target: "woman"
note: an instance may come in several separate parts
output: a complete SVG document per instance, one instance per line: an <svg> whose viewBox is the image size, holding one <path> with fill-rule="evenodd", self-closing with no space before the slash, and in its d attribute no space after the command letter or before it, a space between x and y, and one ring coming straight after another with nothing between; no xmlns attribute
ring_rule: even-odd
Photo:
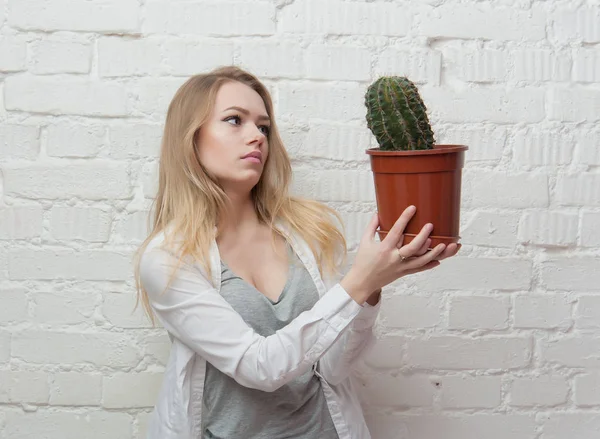
<svg viewBox="0 0 600 439"><path fill-rule="evenodd" d="M151 318L155 316L171 335L172 347L159 398L150 422L148 437L153 439L188 438L341 438L370 438L350 376L352 368L373 343L372 328L379 309L381 288L402 276L434 268L440 260L456 254L456 246L438 246L427 252L432 225L427 225L411 243L402 246L402 231L416 209L408 207L382 242L374 240L379 218L375 214L364 234L351 269L338 283L334 278L346 255L345 239L333 220L341 218L331 209L319 203L288 195L292 167L275 124L271 98L266 88L252 75L236 67L225 67L189 79L175 94L168 110L160 156L159 181L152 232L140 248L136 274L139 296Z"/></svg>

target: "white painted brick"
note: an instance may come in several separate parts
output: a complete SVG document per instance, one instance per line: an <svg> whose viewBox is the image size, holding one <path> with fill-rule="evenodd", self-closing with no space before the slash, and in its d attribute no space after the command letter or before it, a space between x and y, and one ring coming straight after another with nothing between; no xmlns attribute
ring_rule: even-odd
<svg viewBox="0 0 600 439"><path fill-rule="evenodd" d="M149 218L149 211L138 211L124 214L121 218L116 221L115 232L115 237L114 241L118 242L133 243L140 243L149 235L151 223L152 218Z"/></svg>
<svg viewBox="0 0 600 439"><path fill-rule="evenodd" d="M579 375L574 378L574 387L573 398L576 405L580 407L600 406L600 373L596 371L592 371L592 372Z"/></svg>
<svg viewBox="0 0 600 439"><path fill-rule="evenodd" d="M128 114L127 89L121 84L94 81L86 78L78 77L61 78L49 77L35 77L27 75L9 76L5 82L5 106L7 110L11 110L60 115L65 114L95 116L124 116Z"/></svg>
<svg viewBox="0 0 600 439"><path fill-rule="evenodd" d="M158 393L162 379L162 373L118 373L110 377L105 377L103 381L103 407L110 408L127 408L150 407L154 406Z"/></svg>
<svg viewBox="0 0 600 439"><path fill-rule="evenodd" d="M31 67L31 71L36 74L78 73L90 73L92 54L92 45L88 42L84 42L53 40L40 40L31 44L31 56L32 62Z"/></svg>
<svg viewBox="0 0 600 439"><path fill-rule="evenodd" d="M89 242L107 242L109 237L111 222L111 212L99 208L81 207L53 207L50 212L50 232L55 239L66 241L77 240L81 240Z"/></svg>
<svg viewBox="0 0 600 439"><path fill-rule="evenodd" d="M0 402L9 403L23 403L46 404L49 398L48 377L46 373L42 372L16 371L0 371Z"/></svg>
<svg viewBox="0 0 600 439"><path fill-rule="evenodd" d="M40 207L30 206L19 206L8 208L0 208L0 240L19 240L36 238L41 236L42 230L42 219L43 211Z"/></svg>
<svg viewBox="0 0 600 439"><path fill-rule="evenodd" d="M510 61L514 66L514 70L510 76L511 79L518 81L567 81L570 79L572 62L569 54L561 52L556 52L548 50L530 49L518 49L510 52Z"/></svg>
<svg viewBox="0 0 600 439"><path fill-rule="evenodd" d="M162 64L165 70L165 73L176 76L189 76L205 72L212 69L216 66L227 65L232 65L234 57L234 44L230 41L225 41L221 39L187 39L184 37L177 36L174 40L162 41L163 53L163 59Z"/></svg>
<svg viewBox="0 0 600 439"><path fill-rule="evenodd" d="M572 323L571 314L571 305L566 297L561 295L522 295L515 298L514 313L514 326L517 328L540 328L544 329L555 328L566 328L570 327Z"/></svg>
<svg viewBox="0 0 600 439"><path fill-rule="evenodd" d="M103 0L101 6L94 2L82 2L78 0L48 0L41 4L38 0L8 0L9 8L8 23L13 27L26 30L63 30L113 33L122 32L133 32L137 30L140 17L140 3L135 0Z"/></svg>
<svg viewBox="0 0 600 439"><path fill-rule="evenodd" d="M98 374L94 374L73 372L63 372L51 375L49 380L50 392L50 396L49 401L50 405L81 406L100 405L102 393L102 375Z"/></svg>
<svg viewBox="0 0 600 439"><path fill-rule="evenodd" d="M375 201L373 178L372 173L367 171L345 170L326 170L315 174L311 173L295 172L294 177L298 186L302 188L302 193L309 194L321 201Z"/></svg>
<svg viewBox="0 0 600 439"><path fill-rule="evenodd" d="M8 279L8 251L1 248L0 249L0 280L7 279Z"/></svg>
<svg viewBox="0 0 600 439"><path fill-rule="evenodd" d="M307 77L313 79L336 80L347 80L364 81L370 79L371 54L367 49L340 45L319 45L313 44L306 49L306 55Z"/></svg>
<svg viewBox="0 0 600 439"><path fill-rule="evenodd" d="M11 354L11 333L1 330L0 331L0 363L4 363L9 361Z"/></svg>
<svg viewBox="0 0 600 439"><path fill-rule="evenodd" d="M4 192L9 195L30 198L56 199L78 197L92 200L109 199L122 199L130 197L130 189L127 165L120 163L115 164L108 162L90 162L90 163L63 165L37 165L33 166L5 168L4 173Z"/></svg>
<svg viewBox="0 0 600 439"><path fill-rule="evenodd" d="M39 155L40 147L40 130L37 126L33 126L21 124L16 124L2 123L0 126L0 160L4 160L9 158L16 159L28 159L33 160Z"/></svg>
<svg viewBox="0 0 600 439"><path fill-rule="evenodd" d="M503 290L507 291L529 289L532 275L532 264L529 260L514 258L487 258L483 257L471 258L465 258L460 256L442 262L442 264L434 270L410 276L404 279L410 284L414 284L420 291L431 292L453 290L464 290L473 291L482 290L486 291L493 290ZM472 275L478 273L477 277Z"/></svg>
<svg viewBox="0 0 600 439"><path fill-rule="evenodd" d="M426 339L416 338L407 342L406 353L406 363L411 367L417 369L461 370L484 369L511 369L524 367L529 365L532 346L531 340L526 337L499 337L471 338L448 336L434 336Z"/></svg>
<svg viewBox="0 0 600 439"><path fill-rule="evenodd" d="M420 88L421 95L430 112L432 119L453 123L461 123L470 122L508 124L529 122L533 123L542 121L545 117L544 96L544 91L537 88L525 87L518 89L507 90L496 87L492 88L482 87L458 89L453 89L445 87L431 87L427 85Z"/></svg>
<svg viewBox="0 0 600 439"><path fill-rule="evenodd" d="M581 328L600 329L600 297L592 296L579 296L576 307L575 324L576 328Z"/></svg>
<svg viewBox="0 0 600 439"><path fill-rule="evenodd" d="M584 247L600 247L600 212L583 212L581 222L581 245Z"/></svg>
<svg viewBox="0 0 600 439"><path fill-rule="evenodd" d="M28 300L26 295L26 291L24 288L16 287L10 288L2 288L1 296L2 298L2 307L0 307L0 324L26 321L28 318Z"/></svg>
<svg viewBox="0 0 600 439"><path fill-rule="evenodd" d="M553 29L556 35L561 41L570 42L577 40L587 43L595 43L600 42L600 7L596 6L578 6L575 8L568 7L568 9L561 8L557 8L553 11L554 15L553 20L554 25Z"/></svg>
<svg viewBox="0 0 600 439"><path fill-rule="evenodd" d="M548 111L549 119L562 122L595 122L600 121L600 91L588 88L562 87L555 87L549 91L548 103L549 113Z"/></svg>
<svg viewBox="0 0 600 439"><path fill-rule="evenodd" d="M131 91L135 98L133 105L136 111L146 114L160 113L162 120L167 111L169 104L179 87L184 83L187 78L163 78L159 79L151 78L140 78L134 84Z"/></svg>
<svg viewBox="0 0 600 439"><path fill-rule="evenodd" d="M144 351L144 355L148 356L159 364L165 366L168 360L171 348L171 342L166 332L159 335L148 335L142 338L141 343Z"/></svg>
<svg viewBox="0 0 600 439"><path fill-rule="evenodd" d="M103 38L98 41L98 67L99 75L103 77L135 76L148 75L160 67L161 61L161 52L159 39L126 39L110 37L111 38Z"/></svg>
<svg viewBox="0 0 600 439"><path fill-rule="evenodd" d="M96 303L96 299L94 295L90 294L84 294L78 291L57 291L55 292L37 292L33 297L33 321L43 324L60 325L70 325L77 324L92 320Z"/></svg>
<svg viewBox="0 0 600 439"><path fill-rule="evenodd" d="M600 338L593 335L582 335L576 334L553 340L547 340L542 342L541 349L541 359L547 363L576 368L596 368L600 367L600 360L598 353L600 346Z"/></svg>
<svg viewBox="0 0 600 439"><path fill-rule="evenodd" d="M48 156L63 157L91 157L96 156L101 149L106 144L105 137L106 130L104 126L90 125L84 125L68 123L57 123L47 127L47 137L46 152Z"/></svg>
<svg viewBox="0 0 600 439"><path fill-rule="evenodd" d="M107 157L114 159L148 158L146 157L157 158L160 153L160 147L163 131L162 125L140 124L134 122L123 125L113 126L109 128L108 135L109 140L105 148Z"/></svg>
<svg viewBox="0 0 600 439"><path fill-rule="evenodd" d="M0 72L16 72L25 70L27 61L27 47L26 40L18 36L0 35Z"/></svg>
<svg viewBox="0 0 600 439"><path fill-rule="evenodd" d="M516 214L506 213L497 213L482 211L476 211L470 215L462 214L462 218L466 220L460 230L461 242L465 244L494 247L514 247L517 242L517 231L519 219Z"/></svg>
<svg viewBox="0 0 600 439"><path fill-rule="evenodd" d="M600 82L600 55L597 50L591 49L578 49L575 53L573 67L573 79L578 82L589 83L596 83Z"/></svg>
<svg viewBox="0 0 600 439"><path fill-rule="evenodd" d="M469 199L471 207L492 207L496 208L500 207L517 209L535 207L547 207L549 203L549 188L547 175L522 172L504 172L469 169L463 171L463 188L462 186L464 204L469 206ZM527 191L522 190L527 187Z"/></svg>
<svg viewBox="0 0 600 439"><path fill-rule="evenodd" d="M240 55L238 60L240 67L248 70L254 74L262 78L302 78L306 71L306 59L305 50L295 41L244 41L239 44Z"/></svg>
<svg viewBox="0 0 600 439"><path fill-rule="evenodd" d="M131 439L132 427L132 416L126 413L107 412L96 410L81 412L75 412L71 409L65 408L61 411L41 409L31 412L7 412L4 433L12 439L30 439L34 437L49 439L75 439L79 438L100 439Z"/></svg>
<svg viewBox="0 0 600 439"><path fill-rule="evenodd" d="M441 79L442 61L442 56L441 52L430 50L411 50L409 51L392 48L386 48L382 53L377 56L374 70L376 77L383 76L408 76L413 83L431 83L436 85L440 84Z"/></svg>
<svg viewBox="0 0 600 439"><path fill-rule="evenodd" d="M542 431L544 439L563 439L567 438L574 439L590 439L596 437L600 429L600 414L593 412L585 413L560 413L552 414L544 424Z"/></svg>
<svg viewBox="0 0 600 439"><path fill-rule="evenodd" d="M517 166L547 166L566 165L571 163L574 154L575 140L569 136L566 136L559 133L546 131L542 132L524 131L517 133L514 140L513 155L513 163Z"/></svg>
<svg viewBox="0 0 600 439"><path fill-rule="evenodd" d="M385 299L386 305L381 311L382 324L386 327L391 328L424 328L437 326L440 322L442 313L441 297L437 296L424 297L420 296L393 296Z"/></svg>
<svg viewBox="0 0 600 439"><path fill-rule="evenodd" d="M500 377L492 376L481 376L477 377L463 376L444 376L439 379L441 386L441 406L444 408L461 409L470 408L494 408L500 405L501 401L501 381Z"/></svg>
<svg viewBox="0 0 600 439"><path fill-rule="evenodd" d="M129 337L118 333L105 333L101 334L72 332L66 333L45 330L29 330L14 335L12 343L12 356L30 363L72 365L84 363L88 363L97 367L101 366L120 367L134 367L141 359L139 350Z"/></svg>
<svg viewBox="0 0 600 439"><path fill-rule="evenodd" d="M592 257L563 257L542 262L541 267L541 274L542 286L548 289L553 290L582 291L596 291L600 282L600 270L598 270L598 260Z"/></svg>
<svg viewBox="0 0 600 439"><path fill-rule="evenodd" d="M318 0L306 0L301 2L295 2L282 10L278 18L279 26L287 32L296 33L336 35L365 35L404 36L408 34L414 14L403 5L384 2L371 4L358 2L349 2L338 0L330 0L326 2Z"/></svg>
<svg viewBox="0 0 600 439"><path fill-rule="evenodd" d="M146 439L151 418L151 414L142 412L136 416L137 432L133 439Z"/></svg>
<svg viewBox="0 0 600 439"><path fill-rule="evenodd" d="M399 376L383 375L379 375L371 377L362 393L368 406L401 407L428 407L432 406L435 391L435 387L428 376L424 375Z"/></svg>
<svg viewBox="0 0 600 439"><path fill-rule="evenodd" d="M560 405L566 403L569 390L569 385L564 377L556 376L539 376L541 377L521 378L517 378L513 380L510 386L510 405L522 407L541 406L551 406Z"/></svg>
<svg viewBox="0 0 600 439"><path fill-rule="evenodd" d="M497 82L501 82L506 80L508 68L508 58L506 52L501 50L489 49L484 50L472 51L466 51L462 50L449 52L448 56L444 53L444 57L450 60L459 67L458 73L458 77L463 80L470 82L478 82L482 83Z"/></svg>
<svg viewBox="0 0 600 439"><path fill-rule="evenodd" d="M587 132L578 137L576 150L575 163L589 165L600 166L600 133L592 131L593 132Z"/></svg>
<svg viewBox="0 0 600 439"><path fill-rule="evenodd" d="M479 39L507 41L539 41L545 38L546 14L540 7L528 11L524 11L517 8L500 8L480 7L464 4L443 4L437 7L422 20L417 28L418 34L430 37L447 37L467 39Z"/></svg>
<svg viewBox="0 0 600 439"><path fill-rule="evenodd" d="M102 313L110 324L120 328L144 328L152 326L145 314L140 304L134 312L134 307L136 303L136 298L134 294L110 293L103 294Z"/></svg>
<svg viewBox="0 0 600 439"><path fill-rule="evenodd" d="M351 250L358 248L361 239L366 229L369 222L373 216L373 212L365 213L367 212L340 212L344 224L345 232L345 236L347 244L347 248Z"/></svg>
<svg viewBox="0 0 600 439"><path fill-rule="evenodd" d="M467 164L478 162L496 162L501 159L507 139L507 133L505 128L500 127L488 126L481 128L465 128L450 126L438 128L435 132L438 144L461 144L466 145L470 148L465 152L465 160Z"/></svg>
<svg viewBox="0 0 600 439"><path fill-rule="evenodd" d="M145 197L150 198L154 198L158 189L158 163L151 163L143 165L142 174L142 178L143 192Z"/></svg>
<svg viewBox="0 0 600 439"><path fill-rule="evenodd" d="M127 280L130 276L130 255L103 250L87 250L83 251L65 250L12 250L9 257L9 275L12 280L38 279L43 280L68 279L91 280Z"/></svg>
<svg viewBox="0 0 600 439"><path fill-rule="evenodd" d="M0 0L0 25L1 27L4 23L5 19L5 0Z"/></svg>
<svg viewBox="0 0 600 439"><path fill-rule="evenodd" d="M365 363L373 368L384 369L395 369L401 366L403 362L403 353L405 349L406 338L399 336L386 335L377 339L376 343L372 349L365 357Z"/></svg>
<svg viewBox="0 0 600 439"><path fill-rule="evenodd" d="M556 202L562 206L600 206L600 190L597 189L600 187L600 174L588 173L580 173L576 174L568 174L558 175L556 185Z"/></svg>
<svg viewBox="0 0 600 439"><path fill-rule="evenodd" d="M454 297L450 299L449 306L449 323L448 325L450 329L481 329L498 330L508 328L508 321L510 305L508 298L490 297L464 296L466 297Z"/></svg>
<svg viewBox="0 0 600 439"><path fill-rule="evenodd" d="M567 213L555 211L545 211L535 210L524 213L519 224L519 240L522 242L536 245L559 246L566 246L576 243L578 231L578 215L574 213Z"/></svg>
<svg viewBox="0 0 600 439"><path fill-rule="evenodd" d="M273 35L276 30L276 25L274 20L275 8L271 2L246 2L226 0L222 1L211 0L200 2L172 2L161 0L163 1L149 1L146 5L146 18L142 29L144 33L191 34L214 36L228 36Z"/></svg>

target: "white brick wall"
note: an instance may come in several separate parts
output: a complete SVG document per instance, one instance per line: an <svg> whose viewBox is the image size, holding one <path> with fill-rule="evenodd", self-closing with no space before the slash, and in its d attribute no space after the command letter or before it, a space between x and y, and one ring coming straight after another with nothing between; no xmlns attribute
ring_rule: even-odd
<svg viewBox="0 0 600 439"><path fill-rule="evenodd" d="M354 250L375 206L372 179L365 149L376 145L365 124L364 91L381 74L407 75L420 85L439 142L469 144L464 179L461 255L432 272L405 278L387 289L377 329L381 339L360 369L360 396L374 439L592 439L600 434L600 103L600 7L597 1L534 2L455 0L408 2L373 0L102 0L0 0L0 375L0 438L15 439L47 438L142 439L170 346L163 330L150 328L139 310L133 313L132 252L145 236L148 207L156 185L156 165L165 110L174 92L188 76L224 64L239 64L260 76L274 95L277 116L295 166L294 191L330 203L343 214L350 248Z"/></svg>

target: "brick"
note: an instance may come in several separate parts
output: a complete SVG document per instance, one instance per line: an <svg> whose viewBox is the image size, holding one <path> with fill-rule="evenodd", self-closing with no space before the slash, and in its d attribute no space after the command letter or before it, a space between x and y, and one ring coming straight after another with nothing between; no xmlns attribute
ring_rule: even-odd
<svg viewBox="0 0 600 439"><path fill-rule="evenodd" d="M600 174L586 173L558 175L556 183L555 195L556 201L560 206L600 206L600 191L596 188L600 187Z"/></svg>
<svg viewBox="0 0 600 439"><path fill-rule="evenodd" d="M26 70L27 58L27 47L26 40L20 36L0 35L0 72L16 72Z"/></svg>
<svg viewBox="0 0 600 439"><path fill-rule="evenodd" d="M148 328L152 326L149 320L146 316L140 304L135 310L136 298L134 294L110 293L103 294L102 313L110 324L116 327L123 328Z"/></svg>
<svg viewBox="0 0 600 439"><path fill-rule="evenodd" d="M532 347L531 339L524 337L501 337L469 338L449 336L433 336L427 339L417 338L409 340L406 344L406 363L413 369L464 370L489 369L499 369L503 370L527 367L530 362Z"/></svg>
<svg viewBox="0 0 600 439"><path fill-rule="evenodd" d="M575 140L569 136L566 136L559 133L546 131L542 132L533 132L529 130L517 133L514 141L513 158L513 162L516 166L521 167L557 166L570 164L574 154Z"/></svg>
<svg viewBox="0 0 600 439"><path fill-rule="evenodd" d="M12 356L30 363L41 364L49 364L72 365L86 363L96 366L109 366L114 368L123 367L132 367L138 364L141 358L139 349L131 339L123 334L93 333L80 333L72 332L66 333L44 330L27 330L13 336L12 347Z"/></svg>
<svg viewBox="0 0 600 439"><path fill-rule="evenodd" d="M462 214L461 220L464 220L460 229L461 243L466 244L490 247L506 247L511 248L515 246L517 242L517 231L519 219L515 214L509 213L500 213L481 211L476 211L469 214Z"/></svg>
<svg viewBox="0 0 600 439"><path fill-rule="evenodd" d="M578 375L574 378L574 388L573 397L575 404L579 407L583 407L600 406L600 373L596 371L589 371L591 372Z"/></svg>
<svg viewBox="0 0 600 439"><path fill-rule="evenodd" d="M514 321L515 328L540 328L544 329L555 328L561 328L565 329L571 326L572 322L571 315L571 305L566 297L562 295L523 295L515 298Z"/></svg>
<svg viewBox="0 0 600 439"><path fill-rule="evenodd" d="M596 83L600 82L600 56L596 50L592 49L583 49L581 48L575 51L573 66L573 80L577 82L588 83Z"/></svg>
<svg viewBox="0 0 600 439"><path fill-rule="evenodd" d="M159 164L155 163L144 164L142 171L142 183L144 196L148 198L155 198L158 188L158 165Z"/></svg>
<svg viewBox="0 0 600 439"><path fill-rule="evenodd" d="M464 297L457 296L450 299L449 306L449 329L481 329L498 330L507 328L510 306L509 298L481 297L472 296Z"/></svg>
<svg viewBox="0 0 600 439"><path fill-rule="evenodd" d="M479 123L509 124L525 122L533 123L542 121L545 117L544 91L533 87L525 87L517 89L507 90L497 87L490 88L481 86L481 87L466 88L458 90L445 87L431 87L427 85L420 88L421 95L429 110L432 119L452 123L464 123L468 122Z"/></svg>
<svg viewBox="0 0 600 439"><path fill-rule="evenodd" d="M47 404L49 398L48 377L45 372L13 371L0 371L0 402L9 403L20 403Z"/></svg>
<svg viewBox="0 0 600 439"><path fill-rule="evenodd" d="M53 292L38 292L33 297L34 308L32 320L38 323L53 325L72 325L92 321L96 304L96 297L92 294L85 294L78 291L57 291Z"/></svg>
<svg viewBox="0 0 600 439"><path fill-rule="evenodd" d="M164 334L156 335L149 335L145 336L141 339L140 344L143 350L143 354L163 366L166 366L169 356L171 348L171 342L166 332Z"/></svg>
<svg viewBox="0 0 600 439"><path fill-rule="evenodd" d="M80 207L53 207L50 212L50 232L53 238L64 241L82 240L88 242L107 242L109 238L111 223L112 223L111 212L100 208Z"/></svg>
<svg viewBox="0 0 600 439"><path fill-rule="evenodd" d="M31 72L42 75L47 74L70 73L90 73L92 54L92 45L87 42L52 40L41 40L32 43L31 48L32 55Z"/></svg>
<svg viewBox="0 0 600 439"><path fill-rule="evenodd" d="M463 4L444 5L435 8L434 12L428 15L426 20L420 22L418 28L418 34L432 38L438 38L445 37L467 39L480 39L500 41L539 41L546 38L546 15L541 8L535 7L528 11L524 11L517 8L501 8L479 7ZM494 27L488 24L495 23Z"/></svg>
<svg viewBox="0 0 600 439"><path fill-rule="evenodd" d="M163 127L159 125L132 123L128 123L125 125L111 126L108 131L108 136L109 140L105 146L107 156L113 159L158 158L160 153L160 148L163 131Z"/></svg>
<svg viewBox="0 0 600 439"><path fill-rule="evenodd" d="M135 110L148 115L159 113L162 120L166 113L169 105L176 92L187 78L162 78L158 79L152 78L142 78L137 80L131 91L134 96L134 101L133 105Z"/></svg>
<svg viewBox="0 0 600 439"><path fill-rule="evenodd" d="M589 165L600 166L600 132L585 132L580 136L578 136L577 143L576 152L574 160L575 163Z"/></svg>
<svg viewBox="0 0 600 439"><path fill-rule="evenodd" d="M507 139L507 133L505 128L492 126L488 126L481 128L467 128L451 126L441 127L435 131L438 144L461 144L469 147L465 154L465 160L467 164L478 162L498 162L502 157L505 147Z"/></svg>
<svg viewBox="0 0 600 439"><path fill-rule="evenodd" d="M93 126L68 123L59 123L48 126L47 131L47 140L46 151L47 155L57 157L95 157L101 149L106 143L106 129L102 126Z"/></svg>
<svg viewBox="0 0 600 439"><path fill-rule="evenodd" d="M368 406L382 406L388 408L392 407L396 408L401 407L431 407L433 403L433 399L435 391L435 387L430 378L424 375L399 376L383 375L377 375L370 378L365 388L361 390L361 394L365 399Z"/></svg>
<svg viewBox="0 0 600 439"><path fill-rule="evenodd" d="M112 281L129 279L131 275L130 268L131 255L104 250L84 250L80 251L70 250L34 250L24 249L11 251L9 257L9 274L11 280L27 280L31 279L48 280L56 280L60 279Z"/></svg>
<svg viewBox="0 0 600 439"><path fill-rule="evenodd" d="M543 211L537 210L525 212L521 218L519 226L519 242L544 246L568 246L577 242L578 228L578 215L574 213L568 213L553 211Z"/></svg>
<svg viewBox="0 0 600 439"><path fill-rule="evenodd" d="M175 39L162 42L163 52L163 59L161 67L167 74L177 76L186 76L186 77L210 70L217 66L233 64L234 58L234 46L233 42L220 39L200 39L196 38L188 39L178 35ZM263 42L260 47L264 46L267 42Z"/></svg>
<svg viewBox="0 0 600 439"><path fill-rule="evenodd" d="M382 53L378 55L375 61L374 73L377 77L382 76L391 76L393 75L409 77L413 83L430 83L435 85L439 85L441 81L442 59L442 55L440 51L426 50L412 50L408 51L391 48L385 48Z"/></svg>
<svg viewBox="0 0 600 439"><path fill-rule="evenodd" d="M126 413L106 412L95 410L87 410L83 412L74 412L70 409L48 411L41 409L31 412L7 412L4 433L12 439L30 439L34 437L49 439L78 439L82 438L91 439L130 439L132 432L132 416Z"/></svg>
<svg viewBox="0 0 600 439"><path fill-rule="evenodd" d="M570 42L596 43L600 42L600 7L594 6L579 6L575 9L571 8L568 9L558 8L554 10L554 16L552 21L554 25L553 30L556 36L561 42Z"/></svg>
<svg viewBox="0 0 600 439"><path fill-rule="evenodd" d="M0 309L0 324L22 322L28 320L28 299L26 295L26 291L24 288L16 287L10 288L2 288L1 296L3 305ZM0 341L4 341L0 336Z"/></svg>
<svg viewBox="0 0 600 439"><path fill-rule="evenodd" d="M146 413L142 412L137 415L136 418L135 427L137 427L137 433L134 437L134 439L146 439L149 430L149 426L151 415L150 413Z"/></svg>
<svg viewBox="0 0 600 439"><path fill-rule="evenodd" d="M300 170L294 174L295 184L302 188L303 194L312 194L322 201L371 201L375 200L373 181L372 173L367 171L345 170L327 170L319 172L315 175L312 171L307 173Z"/></svg>
<svg viewBox="0 0 600 439"><path fill-rule="evenodd" d="M117 373L110 377L104 377L103 384L103 407L110 408L128 408L151 407L155 404L162 379L162 373Z"/></svg>
<svg viewBox="0 0 600 439"><path fill-rule="evenodd" d="M485 83L502 82L506 80L508 68L508 58L507 53L501 50L487 49L486 50L468 51L462 50L452 51L443 57L458 67L457 76L458 78L468 82Z"/></svg>
<svg viewBox="0 0 600 439"><path fill-rule="evenodd" d="M228 0L223 1L210 0L196 3L185 2L149 1L146 5L146 18L142 29L144 33L188 34L214 36L265 36L272 35L276 32L275 15L275 6L269 2L248 3Z"/></svg>
<svg viewBox="0 0 600 439"><path fill-rule="evenodd" d="M404 6L386 2L374 4L369 4L357 2L348 2L337 0L331 0L324 2L317 0L308 0L300 2L295 2L283 9L278 16L278 23L281 28L290 33L335 35L370 35L393 36L404 36L409 33L414 14Z"/></svg>
<svg viewBox="0 0 600 439"><path fill-rule="evenodd" d="M546 363L569 367L582 368L596 368L600 367L600 359L597 354L600 347L600 338L590 335L571 335L556 339L543 341L541 347L541 359Z"/></svg>
<svg viewBox="0 0 600 439"><path fill-rule="evenodd" d="M257 41L246 41L239 44L240 55L238 59L238 63L242 68L247 69L261 78L302 78L307 70L305 50L295 42L279 41L275 42Z"/></svg>
<svg viewBox="0 0 600 439"><path fill-rule="evenodd" d="M540 377L515 378L510 385L510 405L520 407L545 406L554 406L566 404L569 391L569 385L565 378L558 376L538 376Z"/></svg>
<svg viewBox="0 0 600 439"><path fill-rule="evenodd" d="M589 439L595 437L600 429L600 415L597 413L553 413L545 422L542 429L544 439L563 439L567 438L574 439Z"/></svg>
<svg viewBox="0 0 600 439"><path fill-rule="evenodd" d="M339 45L324 45L312 44L306 51L306 55L307 77L311 79L333 80L340 81L346 80L355 81L365 81L370 79L371 52L365 48Z"/></svg>
<svg viewBox="0 0 600 439"><path fill-rule="evenodd" d="M110 37L108 38L102 38L98 40L98 73L102 77L141 76L149 75L155 72L160 65L162 56L159 40L151 38L137 39L126 39Z"/></svg>
<svg viewBox="0 0 600 439"><path fill-rule="evenodd" d="M548 176L543 174L520 172L498 172L469 169L463 171L463 202L465 206L476 207L510 208L517 209L537 207L547 207L549 203L549 189ZM524 191L525 186L528 190Z"/></svg>
<svg viewBox="0 0 600 439"><path fill-rule="evenodd" d="M11 354L11 333L0 330L0 363L5 363L9 361Z"/></svg>
<svg viewBox="0 0 600 439"><path fill-rule="evenodd" d="M510 79L517 81L567 81L570 79L572 62L569 54L565 52L557 52L549 50L529 49L510 50L509 61L514 65L514 69L510 75Z"/></svg>
<svg viewBox="0 0 600 439"><path fill-rule="evenodd" d="M59 78L51 77L34 77L29 75L9 76L5 81L5 106L7 110L23 111L33 113L61 115L66 114L90 116L124 116L128 114L127 91L123 84L100 82L80 77Z"/></svg>
<svg viewBox="0 0 600 439"><path fill-rule="evenodd" d="M600 224L600 212L583 212L581 222L581 230L580 234L581 238L580 244L584 247L600 247L600 227L597 226Z"/></svg>
<svg viewBox="0 0 600 439"><path fill-rule="evenodd" d="M345 236L348 250L352 250L357 248L368 224L373 214L372 212L367 213L363 212L338 212L341 214L345 229Z"/></svg>
<svg viewBox="0 0 600 439"><path fill-rule="evenodd" d="M600 297L592 296L580 296L577 301L575 316L575 327L583 329L596 329L600 328Z"/></svg>
<svg viewBox="0 0 600 439"><path fill-rule="evenodd" d="M8 208L9 207L0 208L0 240L28 240L40 237L43 229L42 223L43 217L43 211L41 207L31 206L17 206Z"/></svg>
<svg viewBox="0 0 600 439"><path fill-rule="evenodd" d="M98 161L80 164L70 164L67 168L63 165L39 165L4 168L4 185L5 194L13 196L40 199L69 199L73 197L79 197L92 200L111 199L124 199L130 197L130 186L127 165Z"/></svg>
<svg viewBox="0 0 600 439"><path fill-rule="evenodd" d="M600 91L587 88L575 87L571 86L567 88L561 87L555 87L549 91L548 104L548 112L549 120L553 121L568 122L587 122L591 123L600 121Z"/></svg>
<svg viewBox="0 0 600 439"><path fill-rule="evenodd" d="M500 377L492 376L480 376L476 377L464 376L445 376L438 379L441 384L441 406L444 408L461 409L468 408L494 408L499 406L501 402L501 381Z"/></svg>
<svg viewBox="0 0 600 439"><path fill-rule="evenodd" d="M134 243L141 243L148 235L150 231L151 222L153 219L149 217L149 211L138 211L136 212L129 212L123 213L121 217L116 221L115 232L113 242Z"/></svg>
<svg viewBox="0 0 600 439"><path fill-rule="evenodd" d="M378 339L371 351L365 356L365 363L369 366L379 369L395 369L399 367L403 364L403 356L406 341L405 337L389 335L384 335Z"/></svg>
<svg viewBox="0 0 600 439"><path fill-rule="evenodd" d="M550 290L583 291L596 291L597 287L600 283L600 272L598 269L598 262L596 258L588 257L572 257L570 258L558 258L545 261L541 263L541 285Z"/></svg>
<svg viewBox="0 0 600 439"><path fill-rule="evenodd" d="M0 126L0 160L11 159L24 159L33 160L39 155L40 147L40 131L39 127L30 125L2 123Z"/></svg>
<svg viewBox="0 0 600 439"><path fill-rule="evenodd" d="M441 297L437 296L424 297L420 296L408 296L393 296L385 299L386 305L381 311L382 324L388 328L422 328L435 327L440 323L442 312L442 304Z"/></svg>
<svg viewBox="0 0 600 439"><path fill-rule="evenodd" d="M50 392L49 404L57 406L87 406L100 405L102 394L102 375L95 373L62 372L51 375L49 380Z"/></svg>
<svg viewBox="0 0 600 439"><path fill-rule="evenodd" d="M529 290L532 274L532 262L524 259L510 258L492 258L482 257L472 258L456 257L444 262L434 270L417 274L405 278L408 285L413 285L420 291L428 292L458 290L476 291L481 290L488 292L492 290L506 291L519 290Z"/></svg>
<svg viewBox="0 0 600 439"><path fill-rule="evenodd" d="M38 0L8 0L10 14L8 22L12 27L25 30L38 30L49 31L56 30L102 32L112 33L123 32L137 32L140 16L140 6L138 0L103 0L102 4L98 5L92 2L82 2L78 0L46 0L41 6Z"/></svg>
<svg viewBox="0 0 600 439"><path fill-rule="evenodd" d="M0 248L0 280L7 279L8 279L8 251L3 249L4 248Z"/></svg>

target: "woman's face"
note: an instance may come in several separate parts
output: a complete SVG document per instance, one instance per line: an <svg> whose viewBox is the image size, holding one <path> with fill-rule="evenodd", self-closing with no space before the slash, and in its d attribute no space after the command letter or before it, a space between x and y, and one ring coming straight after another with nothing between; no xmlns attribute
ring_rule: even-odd
<svg viewBox="0 0 600 439"><path fill-rule="evenodd" d="M229 82L222 85L217 93L214 108L208 120L199 131L197 142L199 160L217 179L225 191L242 192L249 192L258 183L269 153L268 136L270 123L264 103L259 94L246 85L238 82Z"/></svg>

